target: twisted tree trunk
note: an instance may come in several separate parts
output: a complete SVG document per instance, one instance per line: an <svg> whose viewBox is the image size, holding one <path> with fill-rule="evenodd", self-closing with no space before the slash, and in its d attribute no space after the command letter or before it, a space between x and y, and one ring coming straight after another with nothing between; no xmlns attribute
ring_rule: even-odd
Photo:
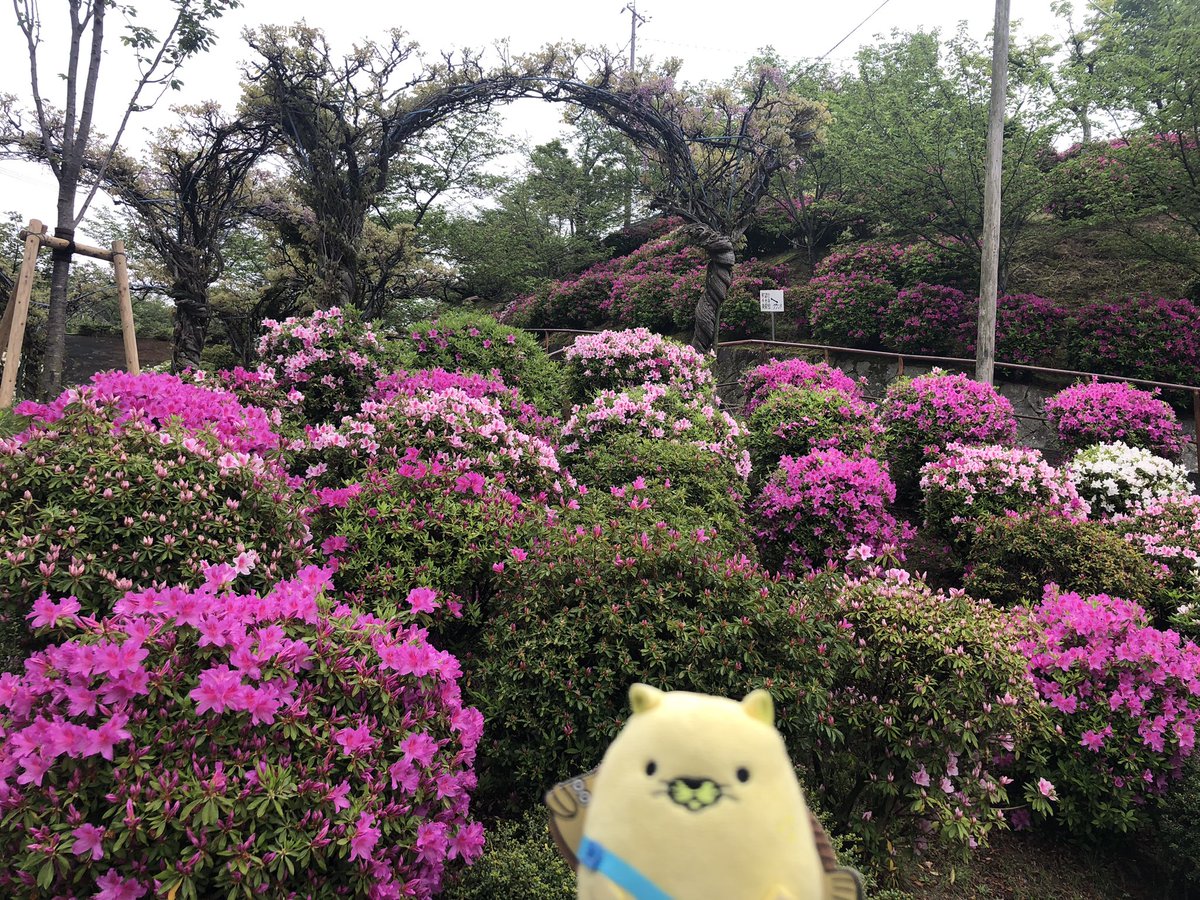
<svg viewBox="0 0 1200 900"><path fill-rule="evenodd" d="M733 277L735 258L733 239L704 225L690 225L685 230L686 235L694 242L702 246L708 254L704 291L696 307L694 334L691 343L694 348L705 353L715 352L719 334L720 310L727 296Z"/></svg>
<svg viewBox="0 0 1200 900"><path fill-rule="evenodd" d="M173 330L173 347L172 370L177 373L189 368L201 369L201 355L205 345L208 327L211 316L207 293L183 288L171 293L175 303Z"/></svg>

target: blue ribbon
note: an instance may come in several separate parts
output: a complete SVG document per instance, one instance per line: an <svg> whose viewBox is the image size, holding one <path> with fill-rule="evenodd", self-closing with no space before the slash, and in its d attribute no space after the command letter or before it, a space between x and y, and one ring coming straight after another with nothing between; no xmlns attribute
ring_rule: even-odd
<svg viewBox="0 0 1200 900"><path fill-rule="evenodd" d="M579 863L605 877L630 894L637 900L672 900L671 896L664 892L633 866L598 843L584 836L579 848L578 855Z"/></svg>

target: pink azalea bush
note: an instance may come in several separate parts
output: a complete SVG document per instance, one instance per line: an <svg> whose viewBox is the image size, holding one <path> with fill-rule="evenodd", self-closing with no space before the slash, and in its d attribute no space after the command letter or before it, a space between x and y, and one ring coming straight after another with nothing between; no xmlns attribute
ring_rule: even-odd
<svg viewBox="0 0 1200 900"><path fill-rule="evenodd" d="M764 561L781 571L798 574L828 565L842 565L851 551L869 557L889 552L903 558L903 548L914 535L911 528L888 510L897 493L884 465L869 457L853 456L834 448L795 458L785 456L753 505L759 523L756 534Z"/></svg>
<svg viewBox="0 0 1200 900"><path fill-rule="evenodd" d="M489 398L498 402L506 418L528 432L544 439L556 437L562 422L555 416L545 416L532 404L525 401L518 390L507 385L503 381L473 372L465 373L435 368L407 371L402 369L379 378L367 399L384 404L396 396L419 397L453 388L460 390L473 398Z"/></svg>
<svg viewBox="0 0 1200 900"><path fill-rule="evenodd" d="M998 297L996 315L995 356L998 360L1020 364L1048 366L1069 362L1064 351L1071 341L1070 318L1066 309L1055 301L1032 294L1006 294ZM972 299L970 313L955 336L962 352L969 357L975 356L977 331L977 301Z"/></svg>
<svg viewBox="0 0 1200 900"><path fill-rule="evenodd" d="M313 424L335 421L343 415L353 413L380 377L393 367L394 353L385 339L351 313L335 307L328 310L317 310L308 316L288 318L281 322L267 319L263 322L264 332L256 346L261 363L253 373L234 371L229 383L235 388L244 385L250 388L249 397L271 388L283 395L283 402L299 409L305 422Z"/></svg>
<svg viewBox="0 0 1200 900"><path fill-rule="evenodd" d="M546 416L560 412L563 396L561 372L542 347L530 334L487 316L465 312L452 312L413 326L396 340L407 370L439 368L466 373L478 373L517 389L524 400L534 405Z"/></svg>
<svg viewBox="0 0 1200 900"><path fill-rule="evenodd" d="M1013 516L1034 511L1078 521L1086 519L1090 511L1089 504L1079 496L1069 470L1050 467L1038 450L990 445L975 446L953 443L937 454L921 468L920 483L926 523L961 549L968 548L987 518L993 516Z"/></svg>
<svg viewBox="0 0 1200 900"><path fill-rule="evenodd" d="M1011 780L997 762L1045 726L1021 655L1013 645L1012 629L1005 614L958 591L934 591L903 569L874 567L862 577L836 577L802 606L803 614L837 623L838 637L829 644L825 662L833 684L823 721L827 727L814 744L808 770L814 774L814 792L841 817L839 825L858 834L880 869L888 868L888 860L907 851L922 851L934 840L965 856L1004 824Z"/></svg>
<svg viewBox="0 0 1200 900"><path fill-rule="evenodd" d="M500 477L509 489L531 494L544 493L561 494L561 467L553 445L521 429L508 419L497 399L486 396L474 397L456 386L439 391L412 394L398 393L382 401L365 401L356 415L345 418L340 426L308 426L304 438L289 445L307 465L305 475L319 486L335 487L359 480L370 469L388 470L415 453L460 472L479 472Z"/></svg>
<svg viewBox="0 0 1200 900"><path fill-rule="evenodd" d="M957 288L923 283L919 283L913 287L900 290L884 310L880 328L882 344L886 348L909 353L940 356L954 355L958 349L956 336L966 323L974 324L976 302Z"/></svg>
<svg viewBox="0 0 1200 900"><path fill-rule="evenodd" d="M1083 596L1048 585L1042 603L1029 614L1031 633L1018 645L1028 660L1033 680L1060 733L1043 734L1031 747L1031 758L1041 757L1045 775L1057 788L1058 814L1073 831L1132 830L1145 821L1149 803L1162 796L1195 748L1196 729L1200 715L1200 647L1182 640L1177 632L1151 628L1145 611L1135 603L1104 595Z"/></svg>
<svg viewBox="0 0 1200 900"><path fill-rule="evenodd" d="M229 450L251 454L266 455L280 446L280 439L273 429L278 423L278 412L269 416L263 409L253 405L243 405L236 395L215 385L204 386L203 373L199 373L200 383L190 383L170 374L149 372L137 375L114 370L94 374L89 385L66 390L54 400L45 404L28 401L19 404L14 411L19 415L30 417L34 425L49 425L60 420L68 406L82 402L116 407L108 416L116 429L131 418L160 428L175 423L189 430L209 429Z"/></svg>
<svg viewBox="0 0 1200 900"><path fill-rule="evenodd" d="M1112 300L1097 301L1078 310L1077 319L1079 327L1071 345L1076 358L1075 369L1189 385L1198 384L1197 373L1200 369L1200 306L1193 300L1140 295Z"/></svg>
<svg viewBox="0 0 1200 900"><path fill-rule="evenodd" d="M1016 438L1016 421L1011 403L991 386L975 381L964 375L935 370L931 374L914 378L902 378L890 385L880 409L880 417L885 430L885 447L892 477L901 496L909 500L917 494L919 470L931 453L955 442L966 444L1011 444Z"/></svg>
<svg viewBox="0 0 1200 900"><path fill-rule="evenodd" d="M1065 447L1078 450L1093 444L1121 442L1132 447L1140 447L1169 458L1176 458L1183 449L1183 431L1173 410L1153 392L1145 391L1124 383L1091 381L1069 387L1048 399L1045 406L1047 420Z"/></svg>
<svg viewBox="0 0 1200 900"><path fill-rule="evenodd" d="M0 615L19 624L39 595L77 596L86 614L104 614L125 591L158 583L197 583L205 561L236 560L239 588L260 590L281 577L290 576L307 557L309 533L293 491L257 456L231 450L209 431L189 431L175 422L164 427L112 405L99 407L87 394L61 408L61 416L50 425L35 425L18 438L0 442Z"/></svg>
<svg viewBox="0 0 1200 900"><path fill-rule="evenodd" d="M750 416L748 425L751 460L757 476L764 478L774 469L782 456L798 457L819 449L837 448L848 454L875 455L881 448L882 428L875 417L875 405L838 391L786 386L773 393Z"/></svg>
<svg viewBox="0 0 1200 900"><path fill-rule="evenodd" d="M689 443L713 453L731 463L741 479L749 478L751 465L749 454L745 447L745 431L738 421L703 397L686 399L673 389L657 384L648 384L642 387L620 392L602 390L588 405L575 405L562 433L563 443L559 452L568 457L614 436L627 435Z"/></svg>
<svg viewBox="0 0 1200 900"><path fill-rule="evenodd" d="M593 335L580 335L564 353L568 382L573 401L584 403L601 390L620 390L648 383L665 383L687 398L703 395L712 395L715 390L715 382L707 360L693 348L653 333L644 328L619 331L606 331Z"/></svg>
<svg viewBox="0 0 1200 900"><path fill-rule="evenodd" d="M193 589L169 587L129 593L106 620L79 617L75 598L60 601L34 621L55 617L64 639L27 659L23 675L0 674L0 888L7 897L90 896L105 898L227 895L433 897L452 866L480 855L483 829L470 815L474 755L483 728L480 713L461 704L458 661L429 644L424 630L401 620L383 621L322 600L330 573L312 566L261 595L234 593L229 565L211 566L204 583Z"/></svg>
<svg viewBox="0 0 1200 900"><path fill-rule="evenodd" d="M1200 496L1177 494L1170 497L1158 498L1137 504L1129 511L1112 517L1109 524L1128 542L1139 549L1154 565L1162 582L1162 589L1155 593L1152 610L1157 623L1177 629L1191 636L1200 637Z"/></svg>
<svg viewBox="0 0 1200 900"><path fill-rule="evenodd" d="M880 345L880 323L887 308L895 302L897 290L890 282L856 272L848 275L833 274L814 278L809 284L812 295L808 316L813 333L822 340L835 346L876 347Z"/></svg>
<svg viewBox="0 0 1200 900"><path fill-rule="evenodd" d="M840 370L822 362L813 363L797 358L779 360L772 358L769 362L751 369L742 378L741 385L745 401L742 412L747 418L773 393L782 387L789 386L825 390L839 390L851 399L862 399L862 385Z"/></svg>
<svg viewBox="0 0 1200 900"><path fill-rule="evenodd" d="M894 243L872 243L868 242L834 250L823 258L814 269L814 275L818 278L829 276L853 276L858 275L877 280L895 282L898 277L898 266L905 253L904 245Z"/></svg>

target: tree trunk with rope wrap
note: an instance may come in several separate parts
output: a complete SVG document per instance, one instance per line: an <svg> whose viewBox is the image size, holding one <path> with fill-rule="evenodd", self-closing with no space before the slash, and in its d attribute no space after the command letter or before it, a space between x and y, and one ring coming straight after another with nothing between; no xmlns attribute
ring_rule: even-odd
<svg viewBox="0 0 1200 900"><path fill-rule="evenodd" d="M732 282L735 259L733 238L721 234L707 226L694 224L685 227L684 233L690 241L703 247L708 254L704 290L696 306L695 323L691 346L703 353L714 353L719 339L720 312Z"/></svg>

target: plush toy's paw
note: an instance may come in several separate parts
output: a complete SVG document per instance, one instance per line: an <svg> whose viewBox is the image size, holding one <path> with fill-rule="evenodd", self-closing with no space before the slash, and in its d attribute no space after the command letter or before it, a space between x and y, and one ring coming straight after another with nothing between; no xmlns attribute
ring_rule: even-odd
<svg viewBox="0 0 1200 900"><path fill-rule="evenodd" d="M840 868L827 873L828 896L829 900L866 900L861 876L857 871L847 868Z"/></svg>
<svg viewBox="0 0 1200 900"><path fill-rule="evenodd" d="M776 885L769 889L763 900L801 900L793 892L782 886Z"/></svg>

